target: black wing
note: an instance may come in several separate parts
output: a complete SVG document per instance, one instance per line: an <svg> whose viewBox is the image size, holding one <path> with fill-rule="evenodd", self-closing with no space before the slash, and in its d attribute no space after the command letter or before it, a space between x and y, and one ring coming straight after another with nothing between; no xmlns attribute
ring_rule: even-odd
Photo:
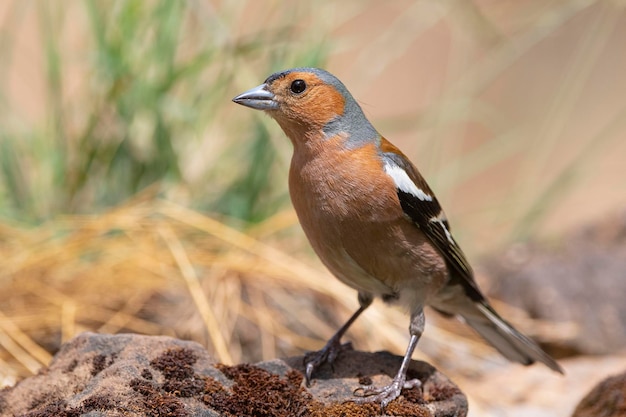
<svg viewBox="0 0 626 417"><path fill-rule="evenodd" d="M451 283L459 283L464 289L467 295L474 301L481 301L485 299L475 281L472 269L460 247L451 235L448 221L439 203L428 185L412 164L402 154L387 152L382 154L386 171L393 179L397 187L397 194L404 213L422 230L444 257L451 272Z"/></svg>

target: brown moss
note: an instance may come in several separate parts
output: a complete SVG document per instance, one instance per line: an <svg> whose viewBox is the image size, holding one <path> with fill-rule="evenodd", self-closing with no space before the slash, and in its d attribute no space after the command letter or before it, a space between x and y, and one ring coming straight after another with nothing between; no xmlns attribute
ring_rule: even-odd
<svg viewBox="0 0 626 417"><path fill-rule="evenodd" d="M450 386L442 386L438 384L431 387L424 395L424 400L428 402L435 401L441 401L446 400L462 392L458 388Z"/></svg>
<svg viewBox="0 0 626 417"><path fill-rule="evenodd" d="M405 400L396 400L389 404L385 410L387 415L398 416L428 417L433 415L427 408L423 407L419 407Z"/></svg>
<svg viewBox="0 0 626 417"><path fill-rule="evenodd" d="M416 388L402 390L403 397L409 402L414 404L418 404L422 405L427 403L424 398L424 395L421 388L415 387Z"/></svg>
<svg viewBox="0 0 626 417"><path fill-rule="evenodd" d="M292 369L286 373L286 377L287 379L292 385L297 386L301 385L304 379L304 377L302 373L296 370Z"/></svg>
<svg viewBox="0 0 626 417"><path fill-rule="evenodd" d="M145 412L147 416L161 417L165 416L172 417L184 417L188 416L183 403L173 395L162 392L150 382L139 379L133 379L130 383L131 388L142 395L143 405L145 408Z"/></svg>
<svg viewBox="0 0 626 417"><path fill-rule="evenodd" d="M194 373L193 365L197 360L196 354L191 350L184 348L178 348L168 350L161 355L150 362L151 366L162 373L165 380L161 387L164 391L179 397L191 397L199 395L203 392L205 385L205 378Z"/></svg>
<svg viewBox="0 0 626 417"><path fill-rule="evenodd" d="M153 380L153 376L149 369L148 370L147 368L142 370L141 375L144 379L151 380Z"/></svg>
<svg viewBox="0 0 626 417"><path fill-rule="evenodd" d="M95 395L84 400L80 408L81 410L81 414L86 413L92 411L103 411L112 410L116 408L116 403L110 396Z"/></svg>
<svg viewBox="0 0 626 417"><path fill-rule="evenodd" d="M113 364L118 355L114 354L109 356L102 354L97 354L92 360L92 365L91 376L95 376L108 367ZM71 363L68 369L72 367ZM72 372L75 367L72 368Z"/></svg>
<svg viewBox="0 0 626 417"><path fill-rule="evenodd" d="M94 376L101 372L102 370L106 368L106 365L107 359L106 355L101 354L97 354L92 360L92 366L91 375Z"/></svg>
<svg viewBox="0 0 626 417"><path fill-rule="evenodd" d="M210 401L206 404L218 411L224 411L239 416L280 417L305 415L313 398L300 385L302 378L301 374L297 380L292 372L287 378L282 378L256 366L244 364L243 365L231 366L218 365L217 367L223 374L234 382L229 394L225 391L214 393L206 398Z"/></svg>
<svg viewBox="0 0 626 417"><path fill-rule="evenodd" d="M334 404L327 406L325 406L317 402L310 405L308 412L311 417L376 417L381 415L381 410L379 405L373 404L358 404L350 402Z"/></svg>
<svg viewBox="0 0 626 417"><path fill-rule="evenodd" d="M153 368L161 371L166 379L180 379L187 378L193 375L194 371L192 367L197 362L197 356L192 350L185 348L176 348L174 349L169 349L159 356L151 361L150 364Z"/></svg>
<svg viewBox="0 0 626 417"><path fill-rule="evenodd" d="M74 371L78 364L78 360L77 359L73 359L70 363L64 370L63 372L66 373L71 373Z"/></svg>
<svg viewBox="0 0 626 417"><path fill-rule="evenodd" d="M205 379L205 385L204 392L200 398L200 401L206 405L213 406L215 410L220 410L224 408L224 400L229 394L223 387L221 383L212 378L209 377Z"/></svg>
<svg viewBox="0 0 626 417"><path fill-rule="evenodd" d="M250 365L240 365L234 366L216 365L219 370L234 383L230 390L225 390L218 382L207 379L207 383L202 401L207 405L218 412L241 416L278 417L304 416L321 417L375 417L381 415L381 407L377 404L358 404L349 402L326 405L314 399L302 386L303 374L294 370L289 371L286 376L282 378L261 368ZM403 396L391 403L386 409L387 415L410 416L429 416L429 410L419 404L424 402L418 389L405 391L410 394L411 400L416 396L420 400L418 404Z"/></svg>
<svg viewBox="0 0 626 417"><path fill-rule="evenodd" d="M66 401L62 400L56 400L51 402L46 405L29 412L23 415L22 417L78 417L83 413L78 409L72 408L68 408Z"/></svg>

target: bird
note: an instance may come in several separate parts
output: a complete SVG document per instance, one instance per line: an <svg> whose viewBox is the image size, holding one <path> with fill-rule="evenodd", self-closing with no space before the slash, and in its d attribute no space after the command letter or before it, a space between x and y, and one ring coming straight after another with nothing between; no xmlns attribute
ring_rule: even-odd
<svg viewBox="0 0 626 417"><path fill-rule="evenodd" d="M365 387L355 391L354 401L379 403L383 408L402 394L402 390L421 386L418 379L407 380L407 372L412 356L425 327L424 307L428 306L445 316L455 316L464 321L506 358L525 365L540 362L556 372L563 373L561 366L531 339L517 330L497 313L480 290L466 256L451 233L449 222L435 195L415 166L402 151L381 135L372 125L357 102L339 79L324 69L303 67L276 72L259 85L233 98L235 103L264 112L276 121L293 145L288 181L291 200L304 233L318 257L336 278L357 291L359 308L319 352L305 356L305 382L309 386L315 370L325 363L332 363L344 347L340 339L357 318L379 297L386 303L399 305L409 311L409 343L398 371L389 385L382 387Z"/></svg>

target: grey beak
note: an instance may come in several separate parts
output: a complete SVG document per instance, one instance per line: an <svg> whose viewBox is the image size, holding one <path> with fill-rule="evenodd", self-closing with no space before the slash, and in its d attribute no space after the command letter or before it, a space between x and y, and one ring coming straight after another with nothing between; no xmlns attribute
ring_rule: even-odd
<svg viewBox="0 0 626 417"><path fill-rule="evenodd" d="M275 95L268 90L267 84L261 84L233 98L232 101L241 105L260 110L273 110L278 108L278 104L275 100Z"/></svg>

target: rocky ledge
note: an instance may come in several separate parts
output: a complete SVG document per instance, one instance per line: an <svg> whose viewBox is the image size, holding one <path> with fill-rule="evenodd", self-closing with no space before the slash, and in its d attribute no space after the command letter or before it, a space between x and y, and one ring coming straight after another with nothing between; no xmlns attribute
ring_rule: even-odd
<svg viewBox="0 0 626 417"><path fill-rule="evenodd" d="M50 366L34 376L23 380L14 386L0 391L0 416L52 417L97 416L255 416L378 416L382 412L377 404L358 405L350 401L355 389L363 385L388 383L399 367L402 358L385 352L371 353L352 351L342 351L333 368L324 366L309 389L303 385L302 356L253 364L229 366L217 363L200 344L164 337L142 336L133 334L107 335L84 333L65 344L54 358ZM467 400L458 387L426 362L412 361L408 377L423 380L423 388L407 390L386 408L386 415L436 417L467 416Z"/></svg>

